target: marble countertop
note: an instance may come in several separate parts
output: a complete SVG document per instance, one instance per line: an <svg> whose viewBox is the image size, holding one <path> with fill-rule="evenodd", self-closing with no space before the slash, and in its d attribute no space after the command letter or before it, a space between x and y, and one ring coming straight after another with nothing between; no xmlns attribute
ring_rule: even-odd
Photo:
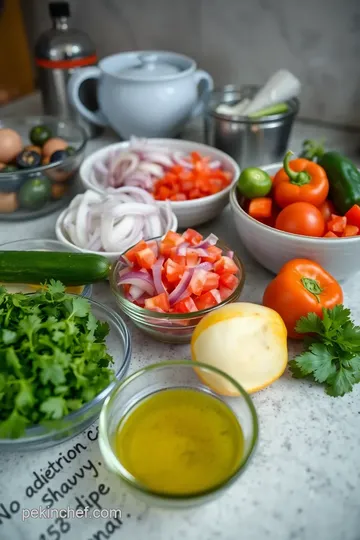
<svg viewBox="0 0 360 540"><path fill-rule="evenodd" d="M294 380L287 372L278 382L253 396L260 422L260 438L258 448L247 471L222 497L204 506L188 510L177 511L152 508L136 500L108 473L102 470L101 457L96 443L88 444L92 439L89 430L75 439L53 449L35 454L0 455L0 538L6 540L97 539L112 538L119 539L173 540L181 538L195 540L235 540L240 537L249 540L360 540L360 384L351 394L335 399L326 396L322 388L307 382ZM109 524L107 519L93 521L85 519L71 522L71 532L53 519L23 520L21 513L24 508L37 508L43 504L39 487L37 495L26 490L27 486L34 484L35 472L44 467L44 463L74 448L77 441L88 448L68 465L66 473L69 477L90 458L97 468L97 475L81 480L83 493L91 492L101 479L109 488L103 508L119 507L122 511L122 519ZM260 303L264 288L271 278L270 274L253 261L241 244L232 225L232 218L227 207L218 219L202 228L203 233L212 231L225 240L241 257L246 267L247 278L241 300ZM132 370L162 359L190 358L189 345L162 345L145 337L129 323L133 342ZM297 122L292 135L291 147L296 151L305 137L326 137L328 144L345 151L356 159L357 148L351 133L323 128ZM35 220L19 223L0 222L0 242L33 237L55 238L54 225L57 214ZM40 111L39 96L35 95L0 110L0 117L15 114L35 114ZM358 278L354 277L344 284L345 303L352 309L355 320L360 324L360 312ZM95 285L94 298L116 308L107 285ZM117 139L109 130L102 137L89 143L87 153ZM201 141L198 126L189 126L186 138ZM69 494L60 507L75 505L74 496L86 497L79 493ZM51 536L52 524L61 532ZM52 482L65 481L65 470L62 475ZM294 354L295 348L291 345L289 354Z"/></svg>

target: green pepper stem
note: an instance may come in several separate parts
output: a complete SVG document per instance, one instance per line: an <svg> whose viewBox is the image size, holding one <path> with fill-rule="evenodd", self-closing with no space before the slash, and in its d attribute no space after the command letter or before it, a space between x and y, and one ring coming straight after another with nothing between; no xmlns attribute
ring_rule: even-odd
<svg viewBox="0 0 360 540"><path fill-rule="evenodd" d="M305 289L310 293L314 295L318 303L320 302L319 296L323 291L318 281L314 279L310 278L302 277L301 282Z"/></svg>
<svg viewBox="0 0 360 540"><path fill-rule="evenodd" d="M289 161L291 156L293 155L293 151L288 151L285 156L283 162L283 167L290 180L290 183L300 186L310 183L311 177L308 172L304 171L298 172L293 171L290 167Z"/></svg>

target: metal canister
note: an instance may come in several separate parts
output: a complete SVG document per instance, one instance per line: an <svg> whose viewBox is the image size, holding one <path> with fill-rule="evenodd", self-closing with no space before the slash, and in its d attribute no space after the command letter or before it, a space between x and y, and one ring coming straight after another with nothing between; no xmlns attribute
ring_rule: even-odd
<svg viewBox="0 0 360 540"><path fill-rule="evenodd" d="M54 26L40 36L35 47L35 62L38 73L38 82L41 92L44 111L47 114L75 120L84 127L89 137L93 137L101 133L101 128L83 119L73 108L68 99L67 84L70 77L74 71L83 67L97 64L97 57L95 48L89 37L83 32L69 27L70 8L68 2L49 2L49 12ZM82 85L80 96L85 105L92 110L98 110L95 81L89 80Z"/></svg>
<svg viewBox="0 0 360 540"><path fill-rule="evenodd" d="M242 116L229 116L216 111L220 104L234 105L244 99L251 99L259 88L251 85L238 88L229 84L220 90L216 90L210 95L207 105L205 116L205 142L229 154L243 168L250 166L260 166L281 161L286 151L294 119L299 109L299 103L297 97L288 101L288 112L254 119Z"/></svg>

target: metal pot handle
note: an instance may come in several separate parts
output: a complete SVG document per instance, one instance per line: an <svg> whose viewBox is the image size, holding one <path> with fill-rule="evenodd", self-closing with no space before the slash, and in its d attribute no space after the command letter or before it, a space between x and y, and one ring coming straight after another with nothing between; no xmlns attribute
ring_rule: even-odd
<svg viewBox="0 0 360 540"><path fill-rule="evenodd" d="M104 114L100 111L92 111L84 105L79 96L80 85L88 79L99 79L101 75L101 72L99 68L95 66L90 66L77 70L70 78L67 87L69 99L71 103L80 114L89 121L99 126L105 127L109 124Z"/></svg>
<svg viewBox="0 0 360 540"><path fill-rule="evenodd" d="M202 70L198 70L194 72L195 81L198 88L201 83L203 83L203 89L191 113L191 117L196 117L203 113L205 103L205 99L209 93L213 90L214 86L214 82L210 74Z"/></svg>

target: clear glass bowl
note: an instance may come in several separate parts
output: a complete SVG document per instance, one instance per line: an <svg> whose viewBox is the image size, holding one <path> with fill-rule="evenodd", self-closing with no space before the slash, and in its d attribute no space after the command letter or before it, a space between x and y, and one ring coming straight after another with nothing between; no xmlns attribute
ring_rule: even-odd
<svg viewBox="0 0 360 540"><path fill-rule="evenodd" d="M203 503L209 499L219 495L237 479L244 471L255 449L258 437L258 421L255 408L250 397L240 385L227 374L211 366L186 360L174 360L151 365L134 373L117 385L111 395L106 399L100 415L99 430L99 439L100 449L106 465L136 496L147 499L150 504L165 506L185 507ZM242 428L244 440L244 449L243 454L234 472L220 483L205 491L179 495L159 493L150 490L139 482L120 462L115 451L115 437L120 421L134 405L154 393L171 388L187 388L210 394L224 402L233 412ZM202 383L201 375L207 374L224 379L232 385L238 396L229 398L219 395ZM156 446L150 450L156 453Z"/></svg>
<svg viewBox="0 0 360 540"><path fill-rule="evenodd" d="M9 128L18 132L22 138L24 147L32 144L29 138L29 133L35 125L45 125L49 127L54 137L62 138L75 150L74 154L61 161L27 170L20 170L10 173L4 173L0 171L0 220L23 220L31 218L36 218L54 212L69 202L76 173L83 159L87 139L85 131L73 122L49 116L36 116L32 117L5 118L0 121L0 128ZM49 196L42 206L32 209L24 206L24 202L21 202L20 190L25 188L37 177L45 178L44 182L50 182L51 188Z"/></svg>
<svg viewBox="0 0 360 540"><path fill-rule="evenodd" d="M39 425L28 428L23 437L15 439L0 439L0 451L30 451L41 450L61 443L79 434L95 421L99 414L104 400L116 386L117 382L123 379L128 370L131 356L131 341L129 331L120 316L112 309L88 298L92 312L97 320L109 323L110 331L106 339L108 352L113 358L114 362L112 366L116 379L97 396L91 401L78 410L66 416L60 420L49 422L45 425Z"/></svg>
<svg viewBox="0 0 360 540"><path fill-rule="evenodd" d="M0 244L0 251L39 251L68 252L78 252L74 247L74 249L69 246L66 246L60 242L56 240L48 239L31 239L16 240L18 241L8 242L4 244ZM90 299L92 295L92 285L87 283L80 295Z"/></svg>
<svg viewBox="0 0 360 540"><path fill-rule="evenodd" d="M244 285L245 277L245 270L243 264L235 253L233 259L238 268L237 277L240 279L238 285L231 295L220 303L213 307L203 310L186 314L164 314L155 312L138 306L129 301L124 295L122 287L117 284L117 279L119 272L126 267L121 258L112 266L109 278L111 288L117 303L120 308L132 321L138 328L153 338L166 343L186 343L190 342L193 331L202 318L208 313L217 309L225 305L238 300ZM229 251L231 248L221 241L218 241L216 245L224 251ZM162 238L154 238L158 241Z"/></svg>

